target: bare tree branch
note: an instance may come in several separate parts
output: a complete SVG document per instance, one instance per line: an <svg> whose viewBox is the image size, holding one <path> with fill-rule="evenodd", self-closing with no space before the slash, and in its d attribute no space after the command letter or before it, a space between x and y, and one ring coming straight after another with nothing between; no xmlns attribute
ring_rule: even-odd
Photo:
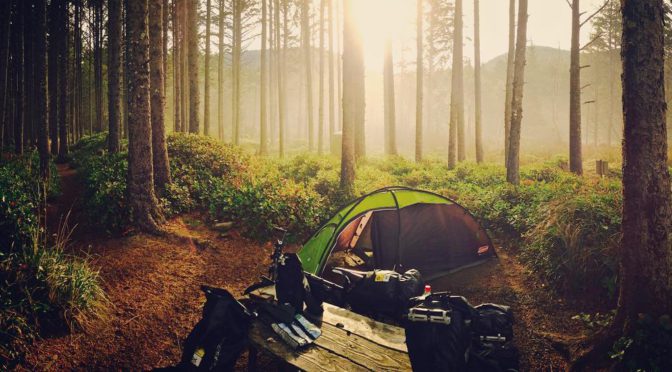
<svg viewBox="0 0 672 372"><path fill-rule="evenodd" d="M580 51L583 50L599 39L603 36L603 33L599 33L601 34L596 35L592 40L580 48Z"/></svg>
<svg viewBox="0 0 672 372"><path fill-rule="evenodd" d="M581 27L588 22L595 16L601 12L606 6L609 2L609 0L606 0L602 6L598 9L582 22L581 22L579 27Z"/></svg>

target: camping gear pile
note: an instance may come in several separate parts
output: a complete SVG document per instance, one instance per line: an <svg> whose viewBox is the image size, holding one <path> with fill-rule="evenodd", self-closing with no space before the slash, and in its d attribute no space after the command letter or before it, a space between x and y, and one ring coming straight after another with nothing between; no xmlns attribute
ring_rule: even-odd
<svg viewBox="0 0 672 372"><path fill-rule="evenodd" d="M473 307L463 296L453 296L445 292L433 293L429 290L422 296L411 299L414 304L408 311L404 325L410 360L414 371L518 371L518 352L513 343L513 316L509 307L495 304L484 304Z"/></svg>
<svg viewBox="0 0 672 372"><path fill-rule="evenodd" d="M283 253L285 229L277 229L283 236L276 242L268 277L247 288L246 293L271 285L275 286L277 303L261 302L239 303L226 290L202 287L207 296L202 318L187 339L179 369L184 370L231 370L247 342L251 322L255 317L269 326L290 347L297 349L313 344L321 335L318 321L322 313L322 302L328 302L374 318L391 320L404 326L410 361L414 371L514 371L518 369L518 353L513 343L513 316L510 307L494 304L471 305L464 297L432 292L424 282L486 261L497 255L487 233L467 210L450 200L434 193L400 187L380 189L356 200L338 212L309 239L297 254Z"/></svg>

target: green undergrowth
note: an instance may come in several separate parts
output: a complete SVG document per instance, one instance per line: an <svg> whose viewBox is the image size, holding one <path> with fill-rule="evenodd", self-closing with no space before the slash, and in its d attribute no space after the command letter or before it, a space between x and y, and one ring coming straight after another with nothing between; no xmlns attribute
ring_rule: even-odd
<svg viewBox="0 0 672 372"><path fill-rule="evenodd" d="M48 237L39 218L45 214L41 210L44 202L57 196L60 192L58 173L54 165L50 163L50 180L45 184L39 181L39 159L37 153L32 153L0 163L0 369L9 368L22 361L26 346L38 335L65 331L72 327L85 325L91 317L101 312L104 295L98 281L98 273L90 267L85 259L73 257L63 252L68 235L67 227L63 227L54 237Z"/></svg>
<svg viewBox="0 0 672 372"><path fill-rule="evenodd" d="M565 170L566 160L561 158L526 166L521 169L521 185L513 186L506 182L504 168L498 165L465 163L449 170L442 160L430 160L417 163L398 157L362 161L358 166L354 195L343 195L339 188L340 160L334 157L304 154L285 159L257 157L236 148L205 137L186 134L173 134L167 139L173 182L161 196L164 209L168 215L195 210L207 210L212 220L234 220L249 237L264 240L270 239L273 225L288 226L294 240L299 241L307 237L336 210L352 198L385 186L400 185L433 191L451 198L468 208L483 224L495 239L518 252L521 260L557 290L573 294L588 294L602 300L611 300L616 292L616 268L613 251L620 232L621 186L618 178L577 177ZM82 166L80 172L85 180L88 211L111 232L119 232L129 225L129 215L125 200L126 154L109 155L105 151L104 135L99 135L97 140L88 137L78 147L73 156Z"/></svg>

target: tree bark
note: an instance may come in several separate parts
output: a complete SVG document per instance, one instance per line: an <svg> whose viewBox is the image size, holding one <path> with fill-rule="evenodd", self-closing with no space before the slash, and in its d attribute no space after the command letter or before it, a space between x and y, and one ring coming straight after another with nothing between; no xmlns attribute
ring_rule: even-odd
<svg viewBox="0 0 672 372"><path fill-rule="evenodd" d="M507 169L507 181L517 186L520 182L519 169L519 160L520 138L523 109L522 105L524 81L524 73L526 61L526 43L527 25L528 13L527 15L528 4L528 0L519 0L518 19L514 68L512 99L512 114L511 121L509 151Z"/></svg>
<svg viewBox="0 0 672 372"><path fill-rule="evenodd" d="M475 128L475 137L476 159L477 163L483 163L483 157L482 131L481 114L481 68L480 45L480 8L479 0L474 0L474 80L475 86L474 90L475 94L474 102L475 114L474 118Z"/></svg>
<svg viewBox="0 0 672 372"><path fill-rule="evenodd" d="M162 7L162 28L163 32L162 36L163 42L163 49L162 54L163 60L164 82L164 88L163 86L164 96L168 91L168 86L167 84L168 80L167 75L169 74L168 63L168 46L169 40L168 36L169 24L169 16L170 6L168 0L163 0Z"/></svg>
<svg viewBox="0 0 672 372"><path fill-rule="evenodd" d="M509 0L509 22L508 45L506 78L505 97L505 104L504 117L505 125L504 132L505 166L508 166L508 161L510 137L510 132L512 112L512 98L514 66L515 42L516 35L515 14L515 0Z"/></svg>
<svg viewBox="0 0 672 372"><path fill-rule="evenodd" d="M0 15L0 132L2 132L2 137L4 137L5 128L7 128L9 124L8 116L9 106L7 103L9 96L8 92L10 91L9 76L9 63L11 31L10 28L10 23L12 13L14 13L16 18L17 11L12 12L12 1L6 1L2 6L2 12ZM0 147L3 143L4 138L0 138Z"/></svg>
<svg viewBox="0 0 672 372"><path fill-rule="evenodd" d="M268 67L267 58L267 37L268 29L267 24L268 20L267 9L267 0L262 0L262 16L261 21L262 25L261 38L261 53L260 76L260 140L259 155L266 155L268 152L268 140L267 129L268 125L267 120L267 100L268 84L267 71Z"/></svg>
<svg viewBox="0 0 672 372"><path fill-rule="evenodd" d="M328 86L329 92L328 96L329 114L329 127L328 140L330 151L334 152L330 145L333 143L333 138L336 127L336 105L337 105L335 93L335 85L334 81L335 77L334 64L334 59L338 58L338 54L334 49L334 32L333 28L334 18L334 0L327 0L327 5L329 13L328 20L328 50L329 48L328 57L328 77L329 81Z"/></svg>
<svg viewBox="0 0 672 372"><path fill-rule="evenodd" d="M285 86L286 76L285 72L286 52L288 45L288 7L287 0L282 0L282 10L284 21L282 24L284 29L282 43L282 47L281 49L280 32L280 0L275 0L275 5L276 11L275 15L276 19L276 49L278 52L277 75L278 87L279 107L278 111L279 117L278 131L279 137L279 156L284 158L286 109L286 97Z"/></svg>
<svg viewBox="0 0 672 372"><path fill-rule="evenodd" d="M224 40L225 10L224 12L225 4L225 0L219 0L218 28L219 32L218 43L218 88L217 86L218 94L218 109L217 118L218 134L220 141L224 141L224 51Z"/></svg>
<svg viewBox="0 0 672 372"><path fill-rule="evenodd" d="M154 190L154 183L152 147L152 132L150 108L150 86L149 51L150 47L147 22L148 10L148 5L146 1L128 1L127 32L129 44L127 62L129 73L127 104L129 108L129 121L128 125L129 143L128 174L128 199L135 225L142 230L152 232L158 232L163 219Z"/></svg>
<svg viewBox="0 0 672 372"><path fill-rule="evenodd" d="M385 43L384 60L384 125L385 151L386 155L397 155L396 136L396 121L395 98L394 75L394 70L392 48L392 41L390 37L388 37Z"/></svg>
<svg viewBox="0 0 672 372"><path fill-rule="evenodd" d="M46 45L47 41L46 30L46 0L33 0L34 10L32 26L34 37L34 45L35 49L34 62L34 80L35 86L34 105L32 109L38 130L38 146L40 162L40 174L43 181L47 182L49 178L48 126L49 126L47 111L48 104L47 97L47 80L46 67L47 63L46 52Z"/></svg>
<svg viewBox="0 0 672 372"><path fill-rule="evenodd" d="M570 120L569 127L570 132L569 135L570 146L569 153L569 161L570 171L578 174L582 174L581 120L581 94L580 71L580 48L579 44L580 32L580 0L572 0L572 27L570 57L570 81L569 116Z"/></svg>
<svg viewBox="0 0 672 372"><path fill-rule="evenodd" d="M319 102L318 135L318 154L322 155L324 151L324 108L324 77L324 64L325 50L324 29L326 0L321 0L320 3L319 37Z"/></svg>
<svg viewBox="0 0 672 372"><path fill-rule="evenodd" d="M341 170L340 186L342 191L345 195L350 195L354 192L355 169L355 129L358 114L357 89L358 91L359 79L358 55L362 54L361 35L353 18L352 9L352 4L353 0L344 0L344 33L343 38L344 42L343 57L343 120Z"/></svg>
<svg viewBox="0 0 672 372"><path fill-rule="evenodd" d="M308 135L309 151L313 152L315 147L314 142L314 126L313 103L312 58L310 30L309 14L310 10L310 0L301 0L301 26L304 63L306 98L306 106L308 118Z"/></svg>
<svg viewBox="0 0 672 372"><path fill-rule="evenodd" d="M233 138L233 143L238 146L240 138L240 118L241 114L240 99L241 92L240 87L240 69L242 46L241 47L242 37L241 23L242 19L242 7L241 0L232 0L233 35L232 36L232 98Z"/></svg>
<svg viewBox="0 0 672 372"><path fill-rule="evenodd" d="M23 17L23 44L24 54L23 81L24 107L30 102L36 102L37 91L40 87L35 75L36 63L36 38L34 26L36 14L33 0L21 2ZM40 128L43 123L37 122L36 118L38 114L35 110L23 110L23 116L24 134L30 147L37 145L39 151L39 144ZM47 69L43 65L42 69Z"/></svg>
<svg viewBox="0 0 672 372"><path fill-rule="evenodd" d="M198 134L200 131L199 117L198 115L200 102L198 80L198 57L199 53L198 42L198 0L187 0L189 7L187 11L188 19L187 26L188 30L187 34L188 44L188 69L189 91L189 132Z"/></svg>
<svg viewBox="0 0 672 372"><path fill-rule="evenodd" d="M210 50L211 28L211 0L206 0L206 17L205 40L204 72L204 112L203 123L204 135L208 136L210 133L210 65Z"/></svg>
<svg viewBox="0 0 672 372"><path fill-rule="evenodd" d="M416 106L415 129L415 161L418 162L422 161L423 155L423 111L424 99L423 95L424 85L424 65L423 30L423 0L416 0L416 86Z"/></svg>
<svg viewBox="0 0 672 372"><path fill-rule="evenodd" d="M119 151L120 143L121 100L121 83L120 79L122 71L121 66L121 49L122 11L121 0L108 0L108 11L109 15L108 24L108 118L109 122L108 127L108 152L115 153Z"/></svg>
<svg viewBox="0 0 672 372"><path fill-rule="evenodd" d="M454 22L452 68L450 112L449 139L448 167L452 169L456 166L456 161L460 161L464 160L464 122L463 71L463 33L462 10L462 0L455 0L455 18Z"/></svg>
<svg viewBox="0 0 672 372"><path fill-rule="evenodd" d="M102 55L103 11L102 0L95 0L94 7L94 49L95 84L95 125L98 132L102 131L103 125L103 101L102 94L103 83L102 60Z"/></svg>
<svg viewBox="0 0 672 372"><path fill-rule="evenodd" d="M58 161L65 162L68 152L68 112L69 108L68 95L69 87L68 68L69 52L68 48L69 28L69 21L68 0L59 0L58 15L58 62L59 74L58 125Z"/></svg>
<svg viewBox="0 0 672 372"><path fill-rule="evenodd" d="M666 105L664 88L661 83L664 77L664 6L662 0L624 0L622 4L623 20L622 53L623 72L622 76L623 92L624 137L623 144L623 208L622 239L619 253L620 269L619 273L620 287L616 319L623 318L627 331L636 321L639 313L644 313L655 317L672 312L672 301L670 289L670 178L667 166L667 134L665 118Z"/></svg>
<svg viewBox="0 0 672 372"><path fill-rule="evenodd" d="M157 192L163 192L166 184L171 182L170 170L165 133L165 120L164 116L165 102L164 82L165 76L163 69L163 37L162 12L163 0L149 0L149 15L148 19L149 25L150 51L150 70L151 108L152 159L153 163L154 185Z"/></svg>
<svg viewBox="0 0 672 372"><path fill-rule="evenodd" d="M14 71L15 80L11 85L14 90L15 107L14 124L13 130L14 150L16 154L22 154L24 145L24 130L26 106L26 101L24 81L25 75L24 52L24 40L25 36L23 32L25 26L24 23L29 21L25 17L25 8L22 8L20 4L17 4L14 14L16 23L13 28L13 61L12 68ZM9 105L7 106L7 121L8 125L5 128L9 129L10 116ZM7 93L10 89L10 84L7 84ZM11 134L8 131L7 138ZM7 21L9 24L9 13ZM4 98L8 101L10 99Z"/></svg>
<svg viewBox="0 0 672 372"><path fill-rule="evenodd" d="M180 46L180 23L179 19L180 15L178 1L180 0L173 0L172 7L172 13L173 19L172 23L173 29L173 106L173 130L176 132L182 132L182 116L181 105L182 101L180 98L182 95L182 75L181 62L182 60Z"/></svg>
<svg viewBox="0 0 672 372"><path fill-rule="evenodd" d="M59 71L58 67L59 43L60 36L58 26L60 0L52 0L48 6L48 14L47 18L48 28L48 76L48 91L49 131L50 151L53 156L58 155L58 112L59 106L58 101Z"/></svg>

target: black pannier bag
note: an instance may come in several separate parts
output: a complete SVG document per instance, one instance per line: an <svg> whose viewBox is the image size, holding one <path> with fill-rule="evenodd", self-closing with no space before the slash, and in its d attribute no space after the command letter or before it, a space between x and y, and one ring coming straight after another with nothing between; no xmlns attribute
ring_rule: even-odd
<svg viewBox="0 0 672 372"><path fill-rule="evenodd" d="M207 370L220 371L232 371L238 358L248 344L248 335L253 315L244 305L239 302L226 290L212 287L202 286L201 288L206 296L202 319L197 323L185 341L181 360L177 368L183 371L203 371Z"/></svg>
<svg viewBox="0 0 672 372"><path fill-rule="evenodd" d="M408 310L407 319L404 324L407 346L412 367L414 372L445 371L466 371L471 345L470 319L473 315L472 308L463 297L451 296L447 292L442 292L419 297L413 299L414 305Z"/></svg>
<svg viewBox="0 0 672 372"><path fill-rule="evenodd" d="M399 318L408 308L410 299L422 294L424 286L420 273L416 270L412 269L402 274L389 270L378 270L363 272L340 268L335 268L333 271L347 278L345 301L351 307L353 311L366 314L379 314Z"/></svg>
<svg viewBox="0 0 672 372"><path fill-rule="evenodd" d="M312 295L309 283L303 271L300 259L295 253L283 253L279 261L275 286L277 299L280 304L289 304L299 313L303 312L304 301L306 305L306 312L311 315L318 316L322 314L322 310L321 303Z"/></svg>
<svg viewBox="0 0 672 372"><path fill-rule="evenodd" d="M516 371L519 367L519 354L518 350L513 343L513 324L514 320L512 311L509 306L488 303L475 306L477 314L472 323L474 342L469 365L469 370L474 371L490 371L494 372L505 371Z"/></svg>
<svg viewBox="0 0 672 372"><path fill-rule="evenodd" d="M485 340L494 341L510 341L513 337L513 314L509 306L487 303L474 307L478 314L474 322L474 332Z"/></svg>

